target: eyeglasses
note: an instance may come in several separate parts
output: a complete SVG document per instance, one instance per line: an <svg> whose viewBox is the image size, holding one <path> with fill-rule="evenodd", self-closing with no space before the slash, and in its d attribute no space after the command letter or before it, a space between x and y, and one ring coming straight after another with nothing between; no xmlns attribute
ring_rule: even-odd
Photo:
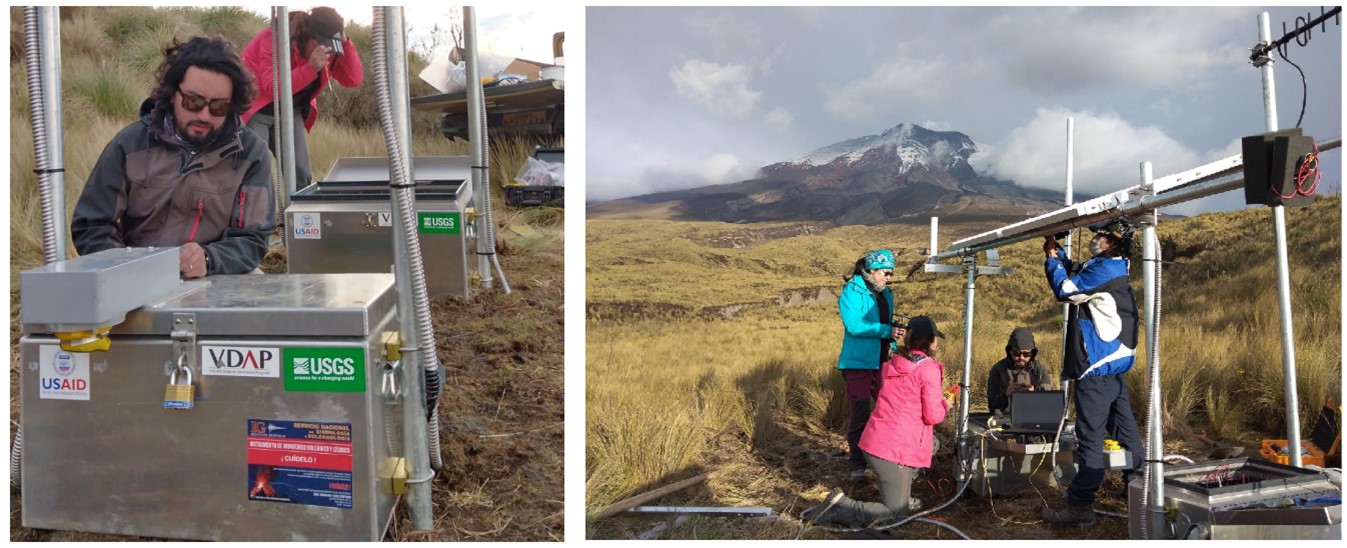
<svg viewBox="0 0 1347 548"><path fill-rule="evenodd" d="M210 100L190 92L185 93L179 90L177 93L182 99L181 104L182 108L192 113L200 112L204 108L209 107L209 113L215 117L223 117L228 114L232 103L230 99L216 99Z"/></svg>
<svg viewBox="0 0 1347 548"><path fill-rule="evenodd" d="M1032 357L1034 351L1030 350L1022 350L1018 351L1012 351L1010 352L1012 356L1027 357Z"/></svg>

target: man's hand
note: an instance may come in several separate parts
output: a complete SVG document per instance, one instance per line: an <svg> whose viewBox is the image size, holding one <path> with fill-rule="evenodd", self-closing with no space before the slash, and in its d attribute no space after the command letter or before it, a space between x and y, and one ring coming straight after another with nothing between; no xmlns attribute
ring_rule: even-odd
<svg viewBox="0 0 1347 548"><path fill-rule="evenodd" d="M1043 246L1043 250L1045 253L1046 258L1050 258L1054 256L1055 252L1058 247L1056 242L1054 238L1050 235L1045 236L1045 242Z"/></svg>
<svg viewBox="0 0 1347 548"><path fill-rule="evenodd" d="M1025 390L1032 391L1033 387L1027 384L1015 382L1012 382L1007 388L1005 392L1005 396L1009 397L1014 393L1018 391Z"/></svg>
<svg viewBox="0 0 1347 548"><path fill-rule="evenodd" d="M180 272L183 278L190 279L203 277L207 274L206 263L206 256L203 248L198 244L194 242L190 242L180 246Z"/></svg>
<svg viewBox="0 0 1347 548"><path fill-rule="evenodd" d="M317 45L311 52L308 59L308 63L314 72L318 72L326 67L332 50L322 45Z"/></svg>

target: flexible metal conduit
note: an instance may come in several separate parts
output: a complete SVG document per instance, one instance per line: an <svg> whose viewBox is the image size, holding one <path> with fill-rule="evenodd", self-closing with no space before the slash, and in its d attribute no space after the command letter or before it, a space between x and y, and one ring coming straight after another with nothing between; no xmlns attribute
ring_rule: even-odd
<svg viewBox="0 0 1347 548"><path fill-rule="evenodd" d="M285 225L284 214L286 204L281 198L285 190L283 159L282 132L280 108L282 95L281 90L281 58L289 59L283 53L289 49L282 35L283 29L288 31L288 25L281 22L288 19L286 8L282 6L274 6L272 10L273 52L272 90L273 100L272 105L273 119L271 140L276 146L271 147L274 155L273 172L273 192L276 197L274 216L277 226Z"/></svg>
<svg viewBox="0 0 1347 548"><path fill-rule="evenodd" d="M373 36L376 85L382 128L389 156L392 209L399 217L394 224L395 266L399 304L399 313L404 339L402 363L405 367L404 381L404 426L406 435L407 457L416 477L411 479L407 498L413 518L413 528L427 530L433 527L430 482L437 467L432 461L440 461L440 450L437 438L438 417L426 411L436 409L429 401L438 394L430 390L438 385L438 364L416 224L414 185L406 161L410 156L410 138L408 109L405 33L401 7L375 7ZM424 391L426 400L414 396Z"/></svg>
<svg viewBox="0 0 1347 548"><path fill-rule="evenodd" d="M42 218L44 262L49 264L66 259L67 243L64 224L65 213L63 157L61 93L59 31L59 7L24 7L25 62L28 82L30 115L32 124L35 168L39 182L39 195ZM21 487L22 437L22 426L18 426L10 453L11 483Z"/></svg>
<svg viewBox="0 0 1347 548"><path fill-rule="evenodd" d="M1158 537L1151 528L1153 518L1159 520L1153 524L1164 523L1162 483L1158 481L1163 475L1162 464L1158 461L1163 449L1161 406L1159 346L1159 306L1161 298L1159 285L1160 255L1156 231L1157 215L1152 212L1142 231L1143 245L1143 269L1144 287L1143 298L1146 310L1147 375L1148 401L1145 431L1147 438L1144 443L1147 466L1146 478L1142 491L1140 520L1144 538L1153 539ZM1141 165L1141 189L1150 189L1153 182L1152 164L1144 161Z"/></svg>
<svg viewBox="0 0 1347 548"><path fill-rule="evenodd" d="M465 67L468 82L467 91L469 123L469 137L472 147L471 151L473 187L477 195L480 208L476 223L477 237L478 271L481 277L481 285L485 290L494 287L492 267L500 271L502 283L506 293L510 291L499 265L495 244L495 228L492 211L492 201L489 168L490 156L484 96L479 70L475 8L466 5L463 9L464 19L464 36L466 52Z"/></svg>

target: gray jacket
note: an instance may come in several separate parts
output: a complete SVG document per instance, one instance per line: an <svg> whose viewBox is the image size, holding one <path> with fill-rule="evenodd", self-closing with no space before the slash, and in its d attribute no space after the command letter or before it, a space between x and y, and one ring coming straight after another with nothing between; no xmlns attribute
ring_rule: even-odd
<svg viewBox="0 0 1347 548"><path fill-rule="evenodd" d="M102 152L75 207L71 227L72 239L81 256L117 247L177 247L192 241L201 245L208 258L208 274L244 274L257 268L268 249L268 240L275 227L274 213L275 203L271 185L271 160L265 142L241 124L237 117L227 122L226 133L197 152L180 139L148 99L141 107L142 118L119 132Z"/></svg>

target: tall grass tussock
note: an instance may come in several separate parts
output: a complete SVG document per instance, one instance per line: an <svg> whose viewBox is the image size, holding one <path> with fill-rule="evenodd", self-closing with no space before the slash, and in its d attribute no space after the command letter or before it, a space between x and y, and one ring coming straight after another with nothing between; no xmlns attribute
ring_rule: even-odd
<svg viewBox="0 0 1347 548"><path fill-rule="evenodd" d="M776 239L751 237L755 234L786 234L789 223L743 224L591 219L586 222L586 439L587 507L592 511L643 488L669 483L708 469L744 465L728 455L741 451L787 483L798 483L801 472L773 465L775 455L797 451L844 451L845 390L835 366L842 334L834 296L855 259L868 249L895 248L898 264L892 285L898 312L931 315L947 335L936 357L946 364L945 385L961 380L966 342L971 335L970 408L986 410L985 384L990 366L1003 357L1009 331L1018 326L1030 327L1055 384L1062 357L1062 306L1054 300L1044 278L1041 239L1002 247L1000 256L1012 275L977 277L973 333L964 332L965 277L922 272L928 228L923 224L831 228ZM1160 354L1164 436L1179 437L1205 430L1214 438L1239 441L1285 437L1286 415L1270 212L1265 207L1162 222L1157 231L1164 254ZM1304 432L1327 399L1341 394L1340 196L1320 196L1310 208L1288 210L1291 278L1299 411ZM1137 366L1127 376L1136 418L1144 423L1147 406L1147 343L1143 324ZM989 227L941 223L943 244ZM1139 238L1132 261L1132 284L1139 301L1143 294ZM777 505L783 501L730 499L724 504ZM949 441L953 421L946 421L936 432ZM724 483L740 485L749 478L732 478ZM1075 249L1086 248L1078 234Z"/></svg>

